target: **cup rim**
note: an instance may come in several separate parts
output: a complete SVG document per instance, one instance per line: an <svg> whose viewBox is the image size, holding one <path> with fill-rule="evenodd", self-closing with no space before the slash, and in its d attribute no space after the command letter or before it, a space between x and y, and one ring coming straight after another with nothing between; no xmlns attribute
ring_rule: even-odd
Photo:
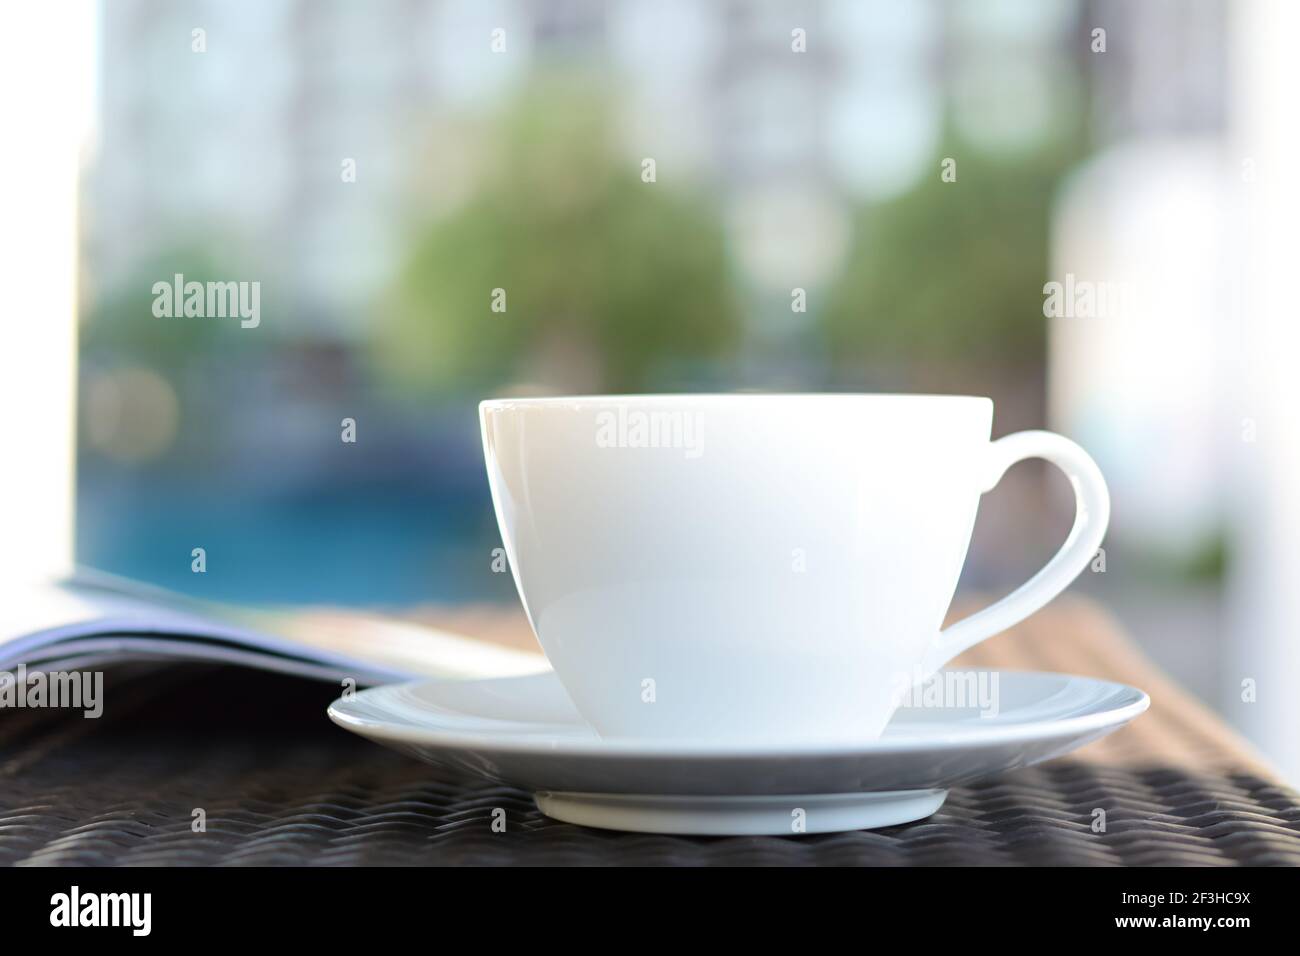
<svg viewBox="0 0 1300 956"><path fill-rule="evenodd" d="M994 402L989 397L963 394L830 392L812 393L782 392L736 392L732 393L653 393L553 396L528 396L484 399L479 404L480 411L525 407L615 405L621 403L668 404L701 403L740 403L778 400L807 402L864 401L945 403L979 403L992 406Z"/></svg>

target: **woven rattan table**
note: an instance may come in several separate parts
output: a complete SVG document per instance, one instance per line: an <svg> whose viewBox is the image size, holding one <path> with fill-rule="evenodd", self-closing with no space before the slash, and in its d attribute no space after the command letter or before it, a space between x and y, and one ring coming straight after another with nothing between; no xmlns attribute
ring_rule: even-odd
<svg viewBox="0 0 1300 956"><path fill-rule="evenodd" d="M173 668L161 672L110 671L106 693L115 704L97 721L31 711L0 714L0 863L33 865L633 864L808 864L1135 865L1300 864L1300 799L1222 723L1146 662L1099 609L1081 599L1063 599L1013 631L987 642L962 660L972 666L1065 671L1125 681L1150 692L1153 707L1132 725L1070 757L953 790L940 812L926 820L882 830L802 837L685 838L600 831L550 821L539 814L528 793L472 779L452 777L336 729L323 715L335 688L287 678L225 669ZM510 642L530 641L518 615L467 611L435 616L440 623ZM506 832L492 831L492 810L506 809ZM1096 808L1107 811L1105 832L1093 832Z"/></svg>

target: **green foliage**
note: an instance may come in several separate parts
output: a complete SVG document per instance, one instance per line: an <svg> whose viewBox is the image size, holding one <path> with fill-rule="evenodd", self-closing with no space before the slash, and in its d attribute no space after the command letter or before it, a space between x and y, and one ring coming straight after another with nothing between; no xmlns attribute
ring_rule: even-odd
<svg viewBox="0 0 1300 956"><path fill-rule="evenodd" d="M375 337L377 360L401 384L422 392L478 388L535 374L538 357L561 355L592 363L604 389L631 390L653 386L657 371L666 364L728 353L739 334L739 315L730 286L722 229L710 204L673 182L673 170L659 169L661 182L642 183L640 162L618 151L604 101L563 83L539 88L505 113L496 128L477 194L451 215L422 227ZM507 312L492 312L492 289L505 289Z"/></svg>
<svg viewBox="0 0 1300 956"><path fill-rule="evenodd" d="M177 242L133 271L131 278L106 292L93 306L81 328L79 345L84 358L108 362L123 361L166 372L221 353L251 347L248 333L240 328L238 318L155 317L153 284L160 282L171 284L176 273L182 274L186 282L233 281L245 273L222 266L218 257L203 245Z"/></svg>
<svg viewBox="0 0 1300 956"><path fill-rule="evenodd" d="M1149 584L1167 586L1192 586L1222 583L1233 561L1228 533L1223 528L1216 528L1191 544L1174 549L1167 546L1161 547L1148 543L1130 558L1129 562L1137 579Z"/></svg>
<svg viewBox="0 0 1300 956"><path fill-rule="evenodd" d="M863 209L856 220L853 246L821 320L837 362L948 362L995 357L1011 363L1040 363L1045 343L1042 288L1048 274L1050 204L1067 164L1065 155L1040 155L1017 160L1006 157L982 157L977 151L951 143L941 154L958 158L958 181L942 183L937 170L915 189L891 202Z"/></svg>

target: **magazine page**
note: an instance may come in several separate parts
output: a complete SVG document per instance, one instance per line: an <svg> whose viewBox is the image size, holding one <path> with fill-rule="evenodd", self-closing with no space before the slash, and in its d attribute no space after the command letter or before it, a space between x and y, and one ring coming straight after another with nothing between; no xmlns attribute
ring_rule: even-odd
<svg viewBox="0 0 1300 956"><path fill-rule="evenodd" d="M542 656L431 628L340 609L314 609L308 612L251 610L206 603L94 571L78 571L72 578L24 587L22 594L0 604L0 669L11 670L21 665L51 667L57 662L95 660L102 663L131 660L198 660L238 664L330 680L350 677L363 685L433 676L467 678L521 674L546 669Z"/></svg>

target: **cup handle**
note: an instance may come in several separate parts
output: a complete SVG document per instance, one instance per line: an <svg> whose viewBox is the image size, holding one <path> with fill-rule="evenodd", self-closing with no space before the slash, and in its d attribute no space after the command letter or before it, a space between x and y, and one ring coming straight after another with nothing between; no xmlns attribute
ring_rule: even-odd
<svg viewBox="0 0 1300 956"><path fill-rule="evenodd" d="M981 495L993 489L1011 465L1028 458L1042 458L1058 466L1069 479L1075 493L1076 511L1073 526L1060 550L1032 578L1000 601L941 630L927 658L925 673L933 673L959 653L1025 619L1063 591L1092 560L1105 534L1109 520L1110 502L1106 484L1096 463L1081 447L1063 436L1048 431L1025 431L1005 436L989 445L989 455L981 483Z"/></svg>

